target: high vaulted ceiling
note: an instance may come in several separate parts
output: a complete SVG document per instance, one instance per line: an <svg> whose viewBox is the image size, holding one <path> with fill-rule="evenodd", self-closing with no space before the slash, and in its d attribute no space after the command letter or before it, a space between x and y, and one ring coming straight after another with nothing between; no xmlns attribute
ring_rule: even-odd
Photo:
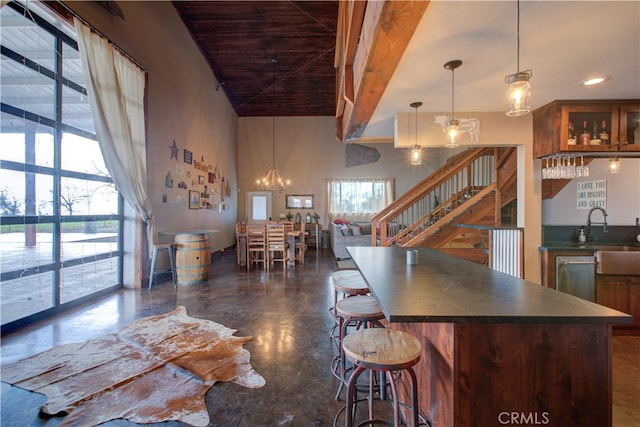
<svg viewBox="0 0 640 427"><path fill-rule="evenodd" d="M239 116L334 116L336 112L336 74L335 63L339 1L175 1L174 5L199 46ZM505 76L517 71L517 1L469 1L431 0L417 26L404 28L397 24L393 30L411 32L411 39L398 62L388 66L384 58L366 69L392 67L389 79L379 83L385 92L380 96L366 93L354 100L354 111L367 102L367 113L360 115L344 140L383 141L393 137L395 116L399 112L411 112L410 103L422 100L421 112L449 112L452 106L451 75L442 65L449 60L460 59L464 64L455 71L455 112L504 112ZM532 69L532 108L537 108L556 99L609 99L640 98L640 1L544 1L520 0L520 70ZM579 83L595 74L609 75L611 80L600 86L586 88ZM278 59L275 92L271 60ZM399 21L387 16L385 31ZM380 2L373 1L369 4L379 8Z"/></svg>
<svg viewBox="0 0 640 427"><path fill-rule="evenodd" d="M334 60L338 11L338 1L173 1L174 6L212 69L219 83L239 116L335 116L335 96L336 90ZM272 59L278 60L274 68Z"/></svg>

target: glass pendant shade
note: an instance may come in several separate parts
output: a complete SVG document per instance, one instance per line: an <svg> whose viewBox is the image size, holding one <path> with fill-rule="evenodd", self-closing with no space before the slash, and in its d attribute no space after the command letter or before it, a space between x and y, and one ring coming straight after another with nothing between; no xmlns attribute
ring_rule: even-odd
<svg viewBox="0 0 640 427"><path fill-rule="evenodd" d="M446 139L445 148L456 148L460 146L460 141L459 120L451 118L448 125L446 129Z"/></svg>
<svg viewBox="0 0 640 427"><path fill-rule="evenodd" d="M506 94L507 98L507 110L506 114L511 117L525 115L531 111L530 102L530 83L531 71L518 72L508 76L504 79L508 85Z"/></svg>
<svg viewBox="0 0 640 427"><path fill-rule="evenodd" d="M445 148L456 148L460 146L460 131L459 120L454 118L454 110L455 70L462 65L462 60L452 60L445 63L444 68L451 71L452 76L451 83L451 117L449 118L445 133L446 137Z"/></svg>
<svg viewBox="0 0 640 427"><path fill-rule="evenodd" d="M420 146L418 145L414 145L411 150L410 164L413 166L418 166L422 165L422 151Z"/></svg>
<svg viewBox="0 0 640 427"><path fill-rule="evenodd" d="M410 166L422 166L422 151L420 146L418 143L418 108L424 103L417 101L419 102L414 102L410 104L410 107L415 109L415 144L412 146L410 156Z"/></svg>
<svg viewBox="0 0 640 427"><path fill-rule="evenodd" d="M616 174L620 172L620 164L618 159L616 158L611 158L613 159L609 159L608 166L608 170L610 174Z"/></svg>

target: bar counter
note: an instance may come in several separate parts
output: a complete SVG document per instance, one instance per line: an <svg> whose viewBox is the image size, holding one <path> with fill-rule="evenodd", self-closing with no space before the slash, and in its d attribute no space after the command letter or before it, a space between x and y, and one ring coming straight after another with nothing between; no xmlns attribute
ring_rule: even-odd
<svg viewBox="0 0 640 427"><path fill-rule="evenodd" d="M419 384L420 410L433 427L523 425L600 427L611 426L612 389L611 352L612 323L632 322L629 315L427 248L419 248L418 265L407 265L406 248L348 247L353 260L379 303L391 327L413 334L422 342L422 357L416 368Z"/></svg>

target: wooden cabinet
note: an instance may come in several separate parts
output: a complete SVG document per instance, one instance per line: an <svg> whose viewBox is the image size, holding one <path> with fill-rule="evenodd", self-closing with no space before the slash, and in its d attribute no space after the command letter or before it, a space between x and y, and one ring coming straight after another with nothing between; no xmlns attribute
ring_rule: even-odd
<svg viewBox="0 0 640 427"><path fill-rule="evenodd" d="M596 275L596 303L633 315L633 324L616 325L614 328L618 331L631 329L640 330L640 276L614 275Z"/></svg>
<svg viewBox="0 0 640 427"><path fill-rule="evenodd" d="M552 102L538 109L533 112L533 154L536 159L558 153L578 152L587 154L591 152L614 152L628 151L640 153L640 100L630 100L564 101L560 100ZM602 123L606 121L606 128L610 134L609 143L601 143L597 145L579 145L579 136L582 131L585 121L588 132L592 132L595 123L599 133L602 127ZM569 144L569 122L573 124L577 138L577 144Z"/></svg>

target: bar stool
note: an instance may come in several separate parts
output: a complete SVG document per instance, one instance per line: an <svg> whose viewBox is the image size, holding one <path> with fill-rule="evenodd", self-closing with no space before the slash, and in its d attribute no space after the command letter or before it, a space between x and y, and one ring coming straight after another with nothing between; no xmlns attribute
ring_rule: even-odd
<svg viewBox="0 0 640 427"><path fill-rule="evenodd" d="M338 320L335 308L340 295L343 298L359 295L366 295L370 293L368 286L360 274L357 270L340 270L332 273L332 279L334 290L334 303L331 309L335 322L333 327L330 332L330 337L336 341L337 337L335 332L338 326Z"/></svg>
<svg viewBox="0 0 640 427"><path fill-rule="evenodd" d="M361 328L385 328L379 321L384 319L384 315L375 297L367 295L358 295L347 298L344 298L336 303L336 312L338 323L338 334L337 339L338 353L332 363L332 373L341 382L335 397L337 401L347 380L347 374L349 370L346 366L342 343L350 325L357 330Z"/></svg>
<svg viewBox="0 0 640 427"><path fill-rule="evenodd" d="M397 427L401 425L400 406L410 409L412 417L407 422L407 426L415 427L419 425L417 381L413 366L419 361L421 354L421 344L416 338L409 334L401 331L385 328L362 329L345 336L342 342L343 350L346 357L354 363L355 368L347 383L347 397L344 410L346 415L345 426L352 427L356 411L357 397L357 379L365 371L369 371L368 419L357 426L379 423L391 424L388 420L375 419L374 404L373 373L384 373L391 390L394 420L393 425ZM396 384L400 374L406 372L410 381L411 402L409 406L399 403Z"/></svg>
<svg viewBox="0 0 640 427"><path fill-rule="evenodd" d="M334 287L334 317L335 315L335 307L338 300L338 296L341 295L345 297L357 295L365 295L369 293L369 288L359 271L355 270L340 270L332 273L332 279Z"/></svg>

